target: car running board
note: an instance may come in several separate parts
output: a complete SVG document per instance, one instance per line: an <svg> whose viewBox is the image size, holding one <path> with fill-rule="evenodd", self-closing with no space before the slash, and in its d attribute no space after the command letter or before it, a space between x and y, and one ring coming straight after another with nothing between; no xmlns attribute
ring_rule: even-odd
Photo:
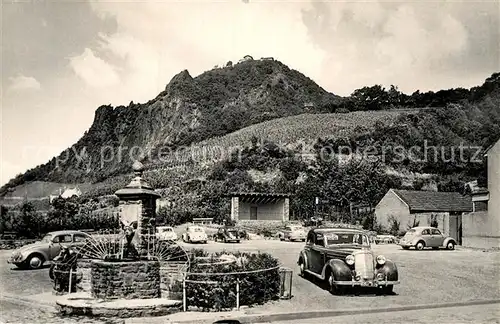
<svg viewBox="0 0 500 324"><path fill-rule="evenodd" d="M323 276L311 271L306 269L306 270L303 271L314 276L322 280L326 279Z"/></svg>

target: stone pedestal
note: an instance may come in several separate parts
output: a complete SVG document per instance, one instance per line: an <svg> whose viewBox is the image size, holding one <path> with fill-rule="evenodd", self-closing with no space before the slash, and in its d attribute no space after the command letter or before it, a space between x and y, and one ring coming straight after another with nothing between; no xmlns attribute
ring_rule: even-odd
<svg viewBox="0 0 500 324"><path fill-rule="evenodd" d="M92 297L100 299L140 299L161 298L160 279L160 262L156 261L130 261L112 262L100 260L93 260L91 264L91 291Z"/></svg>
<svg viewBox="0 0 500 324"><path fill-rule="evenodd" d="M131 225L134 230L132 242L139 255L144 258L151 254L155 254L151 247L156 246L156 239L155 235L156 229L156 201L160 196L142 177L144 167L140 162L136 162L133 166L135 176L127 186L115 192L115 195L119 197L121 209L121 222L124 227Z"/></svg>
<svg viewBox="0 0 500 324"><path fill-rule="evenodd" d="M91 259L78 259L77 264L77 271L81 273L82 274L82 278L79 285L82 291L86 292L90 292L91 288Z"/></svg>
<svg viewBox="0 0 500 324"><path fill-rule="evenodd" d="M182 300L182 286L183 274L187 266L186 262L171 262L161 262L160 268L161 284L161 294L163 298L174 300Z"/></svg>

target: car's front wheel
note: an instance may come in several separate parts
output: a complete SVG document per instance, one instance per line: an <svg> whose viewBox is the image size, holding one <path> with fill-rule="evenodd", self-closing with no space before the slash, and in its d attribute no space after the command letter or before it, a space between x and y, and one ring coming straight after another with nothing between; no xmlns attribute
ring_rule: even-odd
<svg viewBox="0 0 500 324"><path fill-rule="evenodd" d="M423 250L425 247L425 243L423 241L419 241L415 246L416 250Z"/></svg>
<svg viewBox="0 0 500 324"><path fill-rule="evenodd" d="M455 244L452 242L448 242L446 248L449 250L454 250L455 248Z"/></svg>
<svg viewBox="0 0 500 324"><path fill-rule="evenodd" d="M44 262L44 258L40 255L36 254L32 255L27 259L27 265L28 265L30 269L37 269L41 268Z"/></svg>
<svg viewBox="0 0 500 324"><path fill-rule="evenodd" d="M335 279L333 273L329 272L327 276L327 280L328 288L331 294L336 295L342 295L343 291L343 289L334 283Z"/></svg>
<svg viewBox="0 0 500 324"><path fill-rule="evenodd" d="M306 273L305 271L305 267L304 260L302 259L300 259L298 264L299 266L299 274L301 277L305 277Z"/></svg>

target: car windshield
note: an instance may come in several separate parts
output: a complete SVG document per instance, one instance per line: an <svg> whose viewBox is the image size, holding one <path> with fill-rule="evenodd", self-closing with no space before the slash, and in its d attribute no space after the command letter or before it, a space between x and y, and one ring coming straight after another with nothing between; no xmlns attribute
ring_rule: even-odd
<svg viewBox="0 0 500 324"><path fill-rule="evenodd" d="M41 240L41 242L46 243L50 243L52 238L52 235L50 234L48 234L44 236Z"/></svg>
<svg viewBox="0 0 500 324"><path fill-rule="evenodd" d="M351 244L367 246L369 245L369 241L367 236L362 234L356 233L329 233L325 234L325 236L326 241L327 245L335 245L348 244L353 245Z"/></svg>

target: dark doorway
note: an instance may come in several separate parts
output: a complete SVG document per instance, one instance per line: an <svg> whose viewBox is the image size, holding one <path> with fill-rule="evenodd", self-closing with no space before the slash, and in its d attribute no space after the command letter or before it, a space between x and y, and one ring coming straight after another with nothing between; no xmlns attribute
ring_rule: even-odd
<svg viewBox="0 0 500 324"><path fill-rule="evenodd" d="M257 207L250 207L250 220L257 220Z"/></svg>

